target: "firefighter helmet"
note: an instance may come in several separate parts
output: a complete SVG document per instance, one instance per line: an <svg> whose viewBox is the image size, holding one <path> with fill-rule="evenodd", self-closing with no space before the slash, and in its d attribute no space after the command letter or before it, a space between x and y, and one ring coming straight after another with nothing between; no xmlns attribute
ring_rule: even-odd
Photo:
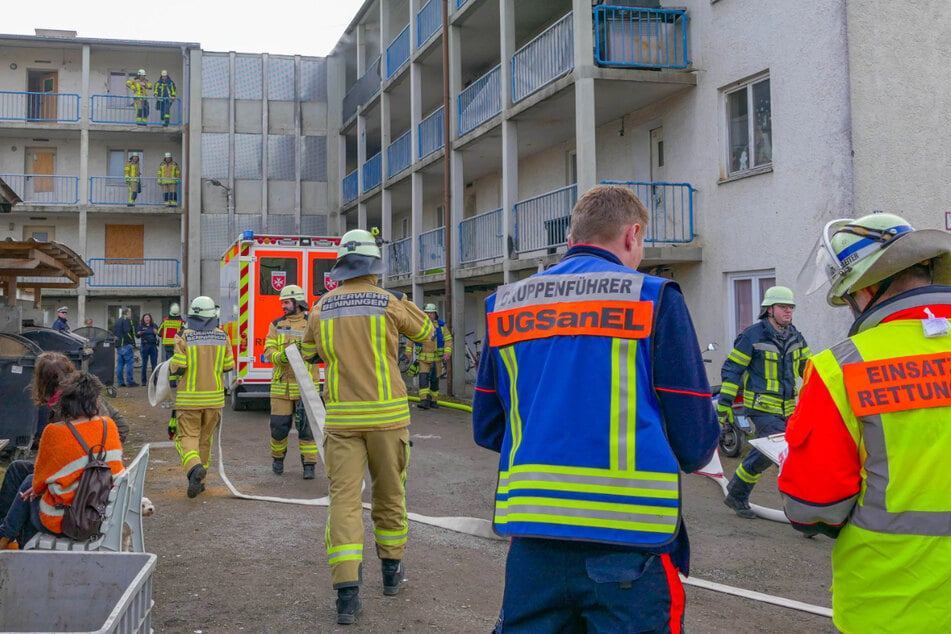
<svg viewBox="0 0 951 634"><path fill-rule="evenodd" d="M377 238L367 230L361 229L354 229L344 234L340 241L338 249L337 259L329 274L333 281L343 281L370 274L378 275L383 273L382 253Z"/></svg>
<svg viewBox="0 0 951 634"><path fill-rule="evenodd" d="M192 300L189 311L189 316L204 318L217 317L217 309L214 300L206 296L198 296Z"/></svg>
<svg viewBox="0 0 951 634"><path fill-rule="evenodd" d="M181 313L179 304L177 302L171 304L169 310L169 315L174 317L178 317Z"/></svg>
<svg viewBox="0 0 951 634"><path fill-rule="evenodd" d="M433 303L428 303L424 305L423 312L430 313L430 312L435 313L437 312L437 308L435 304Z"/></svg>
<svg viewBox="0 0 951 634"><path fill-rule="evenodd" d="M787 304L792 306L796 306L793 291L787 287L783 286L774 286L767 289L764 295L761 305L762 309L760 313L760 319L768 314L768 307L777 304Z"/></svg>
<svg viewBox="0 0 951 634"><path fill-rule="evenodd" d="M143 69L139 69L137 75L140 76L144 76L146 75L146 71Z"/></svg>
<svg viewBox="0 0 951 634"><path fill-rule="evenodd" d="M168 74L167 70L162 70L160 74L163 77L167 77L168 75Z"/></svg>
<svg viewBox="0 0 951 634"><path fill-rule="evenodd" d="M169 159L173 158L172 157L172 154L169 152L167 152L164 154L164 158Z"/></svg>

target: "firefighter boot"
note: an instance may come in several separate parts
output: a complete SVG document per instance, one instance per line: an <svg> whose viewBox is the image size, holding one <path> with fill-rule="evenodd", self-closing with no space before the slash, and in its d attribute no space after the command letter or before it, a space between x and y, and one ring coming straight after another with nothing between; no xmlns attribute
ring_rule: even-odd
<svg viewBox="0 0 951 634"><path fill-rule="evenodd" d="M315 463L304 463L302 455L301 460L303 472L303 479L308 480L315 479Z"/></svg>
<svg viewBox="0 0 951 634"><path fill-rule="evenodd" d="M359 597L359 586L352 586L338 589L336 603L338 624L354 624L356 617L361 611L362 607Z"/></svg>
<svg viewBox="0 0 951 634"><path fill-rule="evenodd" d="M277 475L282 475L284 471L284 462L283 458L272 458L272 471Z"/></svg>
<svg viewBox="0 0 951 634"><path fill-rule="evenodd" d="M203 466L199 464L192 467L188 474L187 498L194 498L204 490L204 486L203 481L207 473Z"/></svg>
<svg viewBox="0 0 951 634"><path fill-rule="evenodd" d="M404 580L405 568L401 560L389 559L381 559L383 586L383 594L389 596L397 595Z"/></svg>
<svg viewBox="0 0 951 634"><path fill-rule="evenodd" d="M724 504L735 511L738 516L745 519L754 519L758 516L752 510L749 504L749 496L754 486L747 483L734 476L727 487L728 494L724 499Z"/></svg>
<svg viewBox="0 0 951 634"><path fill-rule="evenodd" d="M425 398L421 398L417 404L417 408L426 410L430 409L430 405L431 401L427 395Z"/></svg>

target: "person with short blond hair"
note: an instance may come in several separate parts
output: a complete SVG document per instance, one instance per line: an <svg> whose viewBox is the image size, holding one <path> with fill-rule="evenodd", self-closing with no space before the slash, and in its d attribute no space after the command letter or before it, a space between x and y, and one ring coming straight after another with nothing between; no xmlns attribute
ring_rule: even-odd
<svg viewBox="0 0 951 634"><path fill-rule="evenodd" d="M573 244L585 244L611 241L617 237L617 228L626 224L639 224L645 232L649 221L649 212L637 196L628 188L616 186L604 186L592 189L580 199L571 213L570 240Z"/></svg>

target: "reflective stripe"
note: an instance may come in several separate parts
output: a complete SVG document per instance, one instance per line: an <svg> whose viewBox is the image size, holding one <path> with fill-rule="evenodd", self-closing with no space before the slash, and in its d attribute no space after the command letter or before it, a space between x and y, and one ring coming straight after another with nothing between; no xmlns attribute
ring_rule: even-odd
<svg viewBox="0 0 951 634"><path fill-rule="evenodd" d="M650 472L614 472L602 469L563 467L544 465L519 465L499 474L498 491L501 496L520 489L572 491L586 493L622 495L678 500L679 479L677 474Z"/></svg>
<svg viewBox="0 0 951 634"><path fill-rule="evenodd" d="M612 344L612 377L610 411L611 428L610 433L610 443L611 469L615 471L633 471L635 467L636 445L636 414L637 410L636 367L637 342L626 339L613 339Z"/></svg>
<svg viewBox="0 0 951 634"><path fill-rule="evenodd" d="M511 439L511 448L508 460L509 465L515 464L515 457L521 443L522 437L521 429L522 425L520 410L520 403L517 390L518 376L518 365L514 345L498 349L509 378L509 396L511 404L509 415L509 423ZM500 473L500 487L502 478Z"/></svg>
<svg viewBox="0 0 951 634"><path fill-rule="evenodd" d="M748 355L735 348L734 348L728 356L728 360L732 361L742 366L748 366L752 358Z"/></svg>
<svg viewBox="0 0 951 634"><path fill-rule="evenodd" d="M408 404L405 398L400 398L381 402L367 402L363 403L347 402L343 404L337 404L328 401L325 406L326 410L326 418L325 425L330 426L375 425L385 425L403 422L411 419Z"/></svg>
<svg viewBox="0 0 951 634"><path fill-rule="evenodd" d="M377 369L376 373L378 396L383 401L389 400L391 396L390 391L390 378L385 336L386 330L385 315L380 315L369 318L371 345L374 357L374 365Z"/></svg>
<svg viewBox="0 0 951 634"><path fill-rule="evenodd" d="M328 556L328 562L332 565L344 561L362 561L363 557L363 544L349 544L333 547L329 547L329 535L327 552Z"/></svg>
<svg viewBox="0 0 951 634"><path fill-rule="evenodd" d="M515 502L501 502L497 504L495 520L497 524L506 524L510 522L532 522L614 529L643 531L657 533L674 534L679 522L679 509L668 507L612 503L539 497L521 497Z"/></svg>
<svg viewBox="0 0 951 634"><path fill-rule="evenodd" d="M320 330L320 334L321 346L325 357L325 389L327 392L327 401L331 402L339 399L339 374L337 370L337 366L339 362L335 349L335 343L333 338L334 322L331 320L320 319L318 323Z"/></svg>
<svg viewBox="0 0 951 634"><path fill-rule="evenodd" d="M376 542L385 545L396 545L404 543L407 541L408 529L405 525L405 519L404 521L404 528L397 531L389 531L374 529L374 537Z"/></svg>
<svg viewBox="0 0 951 634"><path fill-rule="evenodd" d="M826 505L818 505L810 503L803 503L788 495L783 494L785 513L792 522L805 525L824 524L831 526L838 526L844 523L856 503L858 495L852 496L841 501Z"/></svg>

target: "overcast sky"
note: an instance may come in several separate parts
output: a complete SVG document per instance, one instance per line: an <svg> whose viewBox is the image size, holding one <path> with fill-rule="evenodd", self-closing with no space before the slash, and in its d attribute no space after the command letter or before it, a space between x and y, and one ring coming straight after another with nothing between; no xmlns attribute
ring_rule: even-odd
<svg viewBox="0 0 951 634"><path fill-rule="evenodd" d="M28 1L5 0L0 19L0 34L34 35L34 28L74 30L79 37L184 42L197 42L206 51L288 54L324 56L332 49L364 0L284 0L247 3L222 0L156 0L149 2L135 2L112 0L47 0L35 5Z"/></svg>

